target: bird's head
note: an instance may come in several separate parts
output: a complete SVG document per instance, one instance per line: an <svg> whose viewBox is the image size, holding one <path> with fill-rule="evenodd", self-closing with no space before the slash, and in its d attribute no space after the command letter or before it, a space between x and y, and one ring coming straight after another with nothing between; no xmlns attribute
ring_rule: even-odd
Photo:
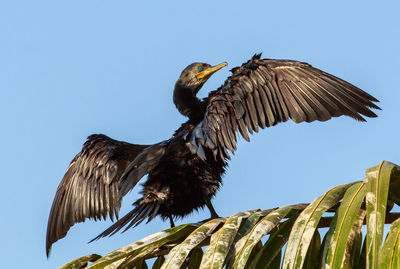
<svg viewBox="0 0 400 269"><path fill-rule="evenodd" d="M176 86L189 90L192 94L196 95L205 82L217 71L228 64L224 62L216 66L212 66L206 63L193 63L186 67L182 72L179 78L176 83Z"/></svg>

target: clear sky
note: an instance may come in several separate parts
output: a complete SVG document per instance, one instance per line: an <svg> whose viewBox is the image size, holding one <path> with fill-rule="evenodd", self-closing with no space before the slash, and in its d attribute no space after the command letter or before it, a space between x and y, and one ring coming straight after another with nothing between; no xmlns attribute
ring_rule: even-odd
<svg viewBox="0 0 400 269"><path fill-rule="evenodd" d="M294 59L304 61L353 83L379 99L382 110L377 112L378 118L362 123L343 117L322 123L302 124L287 123L265 130L253 137L250 144L241 139L222 186L213 203L220 216L228 216L242 210L270 208L300 202L309 202L335 185L363 179L365 169L385 159L399 164L399 91L400 5L393 1L259 1L145 1L139 4L134 1L21 1L2 0L0 4L0 62L1 174L0 205L2 214L0 224L0 254L3 268L55 268L70 260L91 253L104 254L169 226L158 219L122 234L88 244L89 240L109 226L110 222L89 222L75 225L65 238L54 244L50 258L45 257L45 235L48 215L56 189L70 161L80 150L87 136L93 133L105 133L113 138L139 144L150 144L169 138L185 119L177 111L172 102L173 86L183 68L192 62L202 61L214 64L227 61L229 66L215 74L205 85L200 93L201 97L220 85L229 74L229 69L245 62L255 53L263 52L263 57ZM137 198L139 187L125 197L121 213L126 213ZM183 223L206 219L210 213L200 211L176 223Z"/></svg>

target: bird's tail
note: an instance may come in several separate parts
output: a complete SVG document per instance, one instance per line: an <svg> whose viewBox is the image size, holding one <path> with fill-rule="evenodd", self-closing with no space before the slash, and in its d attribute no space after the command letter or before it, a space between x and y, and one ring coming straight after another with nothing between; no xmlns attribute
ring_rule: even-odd
<svg viewBox="0 0 400 269"><path fill-rule="evenodd" d="M119 231L125 226L128 225L123 231L124 232L133 226L135 227L148 218L147 223L149 223L157 214L159 210L160 206L160 201L144 202L141 199L132 204L136 207L132 210L122 218L120 219L107 229L93 239L89 241L89 243L104 237L113 235Z"/></svg>

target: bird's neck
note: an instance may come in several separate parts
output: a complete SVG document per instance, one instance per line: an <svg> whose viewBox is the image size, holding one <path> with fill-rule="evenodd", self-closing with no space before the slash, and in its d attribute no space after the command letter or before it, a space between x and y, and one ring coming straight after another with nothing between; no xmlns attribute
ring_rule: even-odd
<svg viewBox="0 0 400 269"><path fill-rule="evenodd" d="M196 121L201 119L204 117L205 107L204 102L197 98L193 92L193 91L177 83L174 90L173 99L175 105L178 110L182 115L187 116L190 120L194 120Z"/></svg>

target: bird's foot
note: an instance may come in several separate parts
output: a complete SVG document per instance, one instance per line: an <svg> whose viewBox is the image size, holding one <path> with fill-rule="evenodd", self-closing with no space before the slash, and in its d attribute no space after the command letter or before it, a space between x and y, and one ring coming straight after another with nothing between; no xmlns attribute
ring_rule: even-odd
<svg viewBox="0 0 400 269"><path fill-rule="evenodd" d="M170 215L169 217L171 228L175 227L175 226L172 216Z"/></svg>

